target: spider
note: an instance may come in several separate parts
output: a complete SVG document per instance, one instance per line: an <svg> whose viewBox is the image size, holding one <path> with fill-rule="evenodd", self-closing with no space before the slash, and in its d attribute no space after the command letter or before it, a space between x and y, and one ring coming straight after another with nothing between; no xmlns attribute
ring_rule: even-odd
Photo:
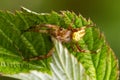
<svg viewBox="0 0 120 80"><path fill-rule="evenodd" d="M56 39L62 43L65 43L74 42L77 49L77 52L83 52L86 50L81 50L79 44L78 46L78 41L82 39L85 34L85 31L86 27L90 27L88 26L84 26L80 28L76 28L68 27L68 29L63 28L55 25L49 24L42 24L38 25L32 26L31 27L25 30L22 31L25 32L33 32L46 33L50 35L52 37ZM41 56L37 56L29 58L29 60L41 60L47 58L51 56L54 50L54 48L53 48L46 54ZM24 59L25 61L28 59Z"/></svg>

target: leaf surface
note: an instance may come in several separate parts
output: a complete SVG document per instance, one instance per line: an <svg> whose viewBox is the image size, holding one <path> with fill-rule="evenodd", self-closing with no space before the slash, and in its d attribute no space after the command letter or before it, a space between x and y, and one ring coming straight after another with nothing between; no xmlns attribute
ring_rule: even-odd
<svg viewBox="0 0 120 80"><path fill-rule="evenodd" d="M90 80L90 78L85 72L85 70L81 63L79 63L75 57L71 54L68 52L67 48L64 47L61 43L54 39L55 49L55 51L52 57L52 62L50 63L51 69L52 74L51 75L46 73L42 73L37 71L32 71L28 74L22 73L13 75L9 75L12 77L24 80Z"/></svg>
<svg viewBox="0 0 120 80"><path fill-rule="evenodd" d="M34 25L43 24L50 24L59 26L64 28L68 28L70 26L73 28L77 28L86 27L85 30L85 35L78 43L79 47L83 50L85 50L85 52L78 52L74 50L73 50L71 46L75 46L75 44L64 44L64 46L66 46L70 53L74 55L77 59L83 66L84 67L87 74L93 80L117 80L118 78L118 62L113 51L107 43L104 37L104 36L94 24L91 20L87 20L80 15L78 17L75 13L67 11L64 11L59 14L55 12L49 13L43 13L45 14L37 13L33 12L27 9L23 8L23 10L22 11L18 11L14 14L10 12L5 12L1 11L0 14L0 72L4 74L11 74L23 72L28 72L31 70L36 70L44 72L51 73L49 64L51 61L51 57L47 59L42 60L28 61L24 61L23 58L27 58L26 59L31 57L43 55L48 53L50 49L54 46L50 36L49 34L36 33L32 32L23 33L23 35L21 35L21 30L25 30ZM65 64L64 66L63 62L61 67L65 68ZM72 64L72 63L73 62L69 63ZM74 68L74 63L73 66Z"/></svg>

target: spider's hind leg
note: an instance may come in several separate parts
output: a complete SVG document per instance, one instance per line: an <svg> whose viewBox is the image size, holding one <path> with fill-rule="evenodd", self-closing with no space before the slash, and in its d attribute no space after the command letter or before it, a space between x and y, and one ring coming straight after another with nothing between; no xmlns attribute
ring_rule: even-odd
<svg viewBox="0 0 120 80"><path fill-rule="evenodd" d="M46 59L52 56L53 52L54 52L54 48L50 49L50 50L47 54L38 56L35 56L28 59L24 58L23 61L28 61L37 60L41 60Z"/></svg>

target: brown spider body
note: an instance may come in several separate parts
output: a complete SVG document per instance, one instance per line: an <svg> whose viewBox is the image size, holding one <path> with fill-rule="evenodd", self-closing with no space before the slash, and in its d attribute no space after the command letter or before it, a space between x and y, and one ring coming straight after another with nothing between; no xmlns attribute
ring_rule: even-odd
<svg viewBox="0 0 120 80"><path fill-rule="evenodd" d="M77 43L78 41L82 39L85 34L85 29L86 27L77 28L73 29L74 28L67 28L69 29L62 28L58 26L49 24L43 24L39 25L33 26L26 30L23 31L25 32L29 32L27 31L33 32L46 33L50 34L51 37L53 37L63 43L67 43L72 41L73 43L74 41L78 52L84 51L83 49L82 51ZM52 48L49 52L48 54L42 56L38 56L30 58L29 60L40 60L46 58L47 58L52 55L54 49ZM25 58L24 60L26 60Z"/></svg>
<svg viewBox="0 0 120 80"><path fill-rule="evenodd" d="M58 40L62 42L66 42L65 43L72 41L77 42L85 35L85 29L86 27L77 28L73 29L72 28L66 29L60 27L55 25L46 24L42 24L42 25L33 26L26 30L23 31L25 32L29 31L34 32L47 33L51 35L49 36L52 36ZM41 28L47 28L45 29L41 30L43 29Z"/></svg>

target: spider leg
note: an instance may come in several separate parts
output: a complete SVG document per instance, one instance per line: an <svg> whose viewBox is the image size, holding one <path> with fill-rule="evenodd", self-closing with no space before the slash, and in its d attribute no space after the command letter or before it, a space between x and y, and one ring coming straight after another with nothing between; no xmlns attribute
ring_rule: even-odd
<svg viewBox="0 0 120 80"><path fill-rule="evenodd" d="M50 48L50 50L47 54L38 56L35 56L28 59L25 58L22 60L27 61L38 60L42 60L50 57L51 56L52 56L54 49L53 47L51 50Z"/></svg>
<svg viewBox="0 0 120 80"><path fill-rule="evenodd" d="M75 44L77 49L78 49L79 52L87 52L85 50L81 49L81 48L78 44L77 42L76 44Z"/></svg>
<svg viewBox="0 0 120 80"><path fill-rule="evenodd" d="M25 32L35 32L44 33L48 33L52 30L55 31L53 30L57 30L61 27L55 25L47 24L41 24L33 26L32 26L25 30L21 30L21 35Z"/></svg>

